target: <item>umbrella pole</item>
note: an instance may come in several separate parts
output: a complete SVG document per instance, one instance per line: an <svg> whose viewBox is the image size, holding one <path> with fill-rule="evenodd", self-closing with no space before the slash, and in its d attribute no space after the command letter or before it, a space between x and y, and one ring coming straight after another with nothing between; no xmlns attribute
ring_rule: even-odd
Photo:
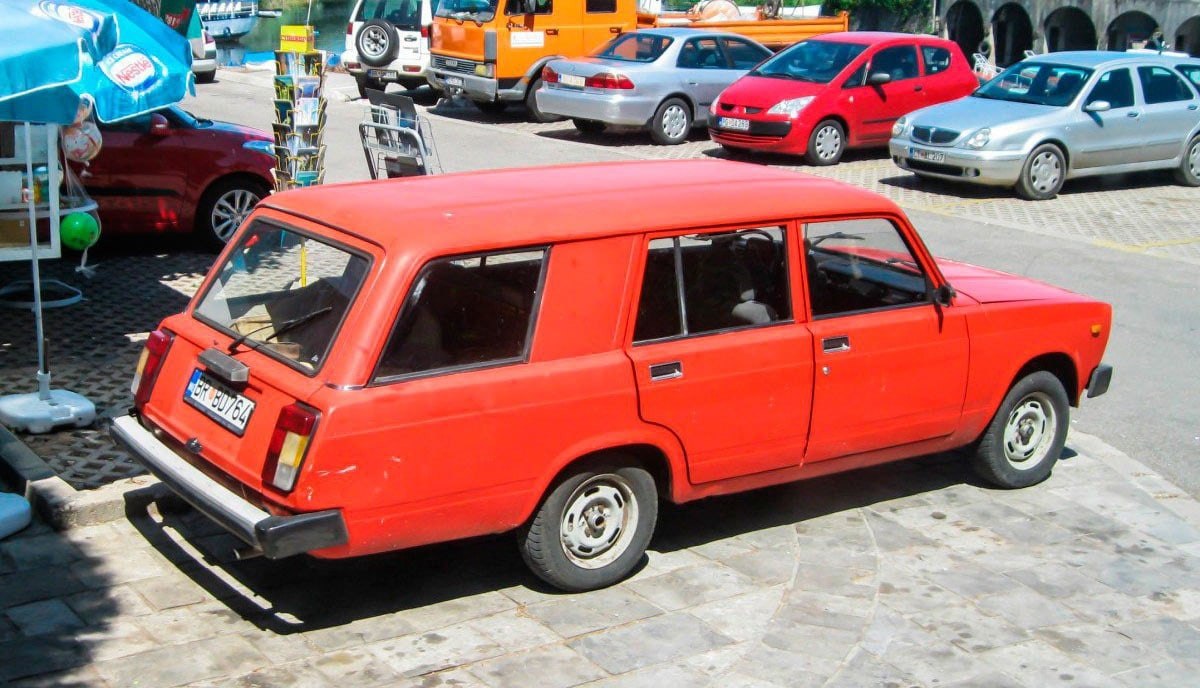
<svg viewBox="0 0 1200 688"><path fill-rule="evenodd" d="M26 156L27 179L31 185L27 201L29 213L29 227L32 261L32 285L38 357L38 397L43 400L50 400L50 375L45 369L44 334L38 249L36 204L32 185L36 184L33 165L31 123L24 122L24 140Z"/></svg>

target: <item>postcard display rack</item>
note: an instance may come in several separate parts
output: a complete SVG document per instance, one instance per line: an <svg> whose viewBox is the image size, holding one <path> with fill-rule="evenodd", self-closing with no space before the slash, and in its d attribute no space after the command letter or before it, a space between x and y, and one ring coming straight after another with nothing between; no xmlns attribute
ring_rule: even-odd
<svg viewBox="0 0 1200 688"><path fill-rule="evenodd" d="M282 191L321 184L324 176L324 161L325 149L322 143L326 114L326 101L323 94L324 70L324 53L316 50L276 50L274 86L275 90L275 121L273 125L276 166L273 172L276 191Z"/></svg>

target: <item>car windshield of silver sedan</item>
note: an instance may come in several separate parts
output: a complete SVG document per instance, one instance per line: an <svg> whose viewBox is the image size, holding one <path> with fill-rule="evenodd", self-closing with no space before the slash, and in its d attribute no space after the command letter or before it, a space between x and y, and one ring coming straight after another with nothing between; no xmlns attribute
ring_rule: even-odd
<svg viewBox="0 0 1200 688"><path fill-rule="evenodd" d="M1023 62L1012 66L978 89L972 96L980 98L1010 101L1056 107L1062 107L1072 103L1093 72L1089 69L1067 65Z"/></svg>
<svg viewBox="0 0 1200 688"><path fill-rule="evenodd" d="M807 40L786 49L763 63L748 74L756 76L788 79L818 83L829 83L852 61L866 49L866 45L861 44L814 40Z"/></svg>
<svg viewBox="0 0 1200 688"><path fill-rule="evenodd" d="M434 15L439 17L480 22L486 22L492 20L495 16L499 0L441 0L436 6Z"/></svg>
<svg viewBox="0 0 1200 688"><path fill-rule="evenodd" d="M634 32L621 35L603 46L592 55L596 57L612 60L648 63L657 60L674 40L670 37L651 33Z"/></svg>

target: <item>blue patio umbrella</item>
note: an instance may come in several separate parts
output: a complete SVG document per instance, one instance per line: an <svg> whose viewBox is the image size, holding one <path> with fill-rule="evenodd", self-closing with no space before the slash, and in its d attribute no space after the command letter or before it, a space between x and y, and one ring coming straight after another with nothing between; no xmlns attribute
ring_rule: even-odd
<svg viewBox="0 0 1200 688"><path fill-rule="evenodd" d="M188 91L194 92L190 46L186 39L155 16L126 0L0 0L0 121L61 125L75 122L81 101L89 101L100 121L110 122L142 114L179 101ZM35 319L38 351L38 393L0 396L0 422L40 433L62 424L88 425L95 416L94 406L81 396L64 390L52 390L45 360L36 222L37 210L31 197L28 201ZM56 231L59 212L57 186L51 183L51 226ZM32 149L28 125L24 129L26 156ZM26 161L27 178L33 179L32 159Z"/></svg>

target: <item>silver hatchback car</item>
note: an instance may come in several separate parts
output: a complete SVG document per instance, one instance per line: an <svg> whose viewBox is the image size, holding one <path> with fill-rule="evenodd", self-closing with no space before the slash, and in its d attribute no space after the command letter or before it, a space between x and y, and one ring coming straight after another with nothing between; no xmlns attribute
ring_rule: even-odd
<svg viewBox="0 0 1200 688"><path fill-rule="evenodd" d="M1200 70L1200 61L1150 54L1092 51L1041 54L1013 65L967 97L915 111L895 124L888 148L895 164L920 176L1013 187L1019 196L1033 201L1053 198L1067 179L1094 175L1171 168L1180 184L1200 187L1200 79L1193 70Z"/></svg>
<svg viewBox="0 0 1200 688"><path fill-rule="evenodd" d="M535 94L538 108L546 113L570 118L581 132L601 132L607 124L648 128L654 140L662 144L677 144L685 141L693 124L707 124L710 105L724 89L772 53L767 48L748 38L732 34L683 28L662 28L621 34L586 58L550 61L542 72L543 86Z"/></svg>

